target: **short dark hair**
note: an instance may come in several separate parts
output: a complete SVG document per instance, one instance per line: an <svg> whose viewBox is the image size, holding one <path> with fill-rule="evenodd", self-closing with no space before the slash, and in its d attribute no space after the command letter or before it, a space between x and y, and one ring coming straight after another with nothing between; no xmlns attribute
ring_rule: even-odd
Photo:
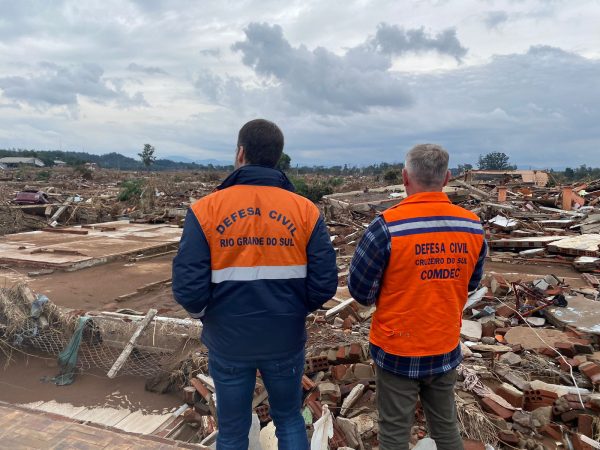
<svg viewBox="0 0 600 450"><path fill-rule="evenodd" d="M277 125L270 121L263 119L256 119L246 123L240 130L238 136L238 149L241 145L245 151L245 158L247 163L270 167L276 166L282 154L284 145L284 139L283 134Z"/></svg>

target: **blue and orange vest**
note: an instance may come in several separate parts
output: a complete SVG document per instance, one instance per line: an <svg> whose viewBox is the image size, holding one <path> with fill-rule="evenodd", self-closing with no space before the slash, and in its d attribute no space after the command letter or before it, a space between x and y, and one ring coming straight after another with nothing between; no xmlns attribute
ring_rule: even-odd
<svg viewBox="0 0 600 450"><path fill-rule="evenodd" d="M400 356L427 356L447 353L458 347L463 308L467 299L469 281L477 263L484 239L484 234L479 218L473 213L451 203L446 195L440 192L429 192L411 195L396 206L384 211L383 216L391 236L391 254L383 279L371 328L370 341L388 353Z"/></svg>
<svg viewBox="0 0 600 450"><path fill-rule="evenodd" d="M265 186L236 185L224 190L216 192L194 203L192 209L205 234L211 253L212 282L217 284L227 281L246 281L270 279L290 279L306 277L306 247L320 215L318 208L311 202L305 198L277 187Z"/></svg>

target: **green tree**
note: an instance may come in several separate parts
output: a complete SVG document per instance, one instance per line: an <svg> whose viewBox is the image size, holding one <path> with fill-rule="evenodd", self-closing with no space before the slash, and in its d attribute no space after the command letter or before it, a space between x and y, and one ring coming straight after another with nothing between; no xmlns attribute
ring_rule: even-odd
<svg viewBox="0 0 600 450"><path fill-rule="evenodd" d="M124 181L120 184L121 189L117 198L117 200L121 202L126 201L133 199L139 199L142 193L142 189L144 185L144 180L140 179L133 179Z"/></svg>
<svg viewBox="0 0 600 450"><path fill-rule="evenodd" d="M151 145L149 144L145 144L142 152L138 154L142 162L147 169L149 169L151 165L155 162L156 158L154 155L155 148Z"/></svg>
<svg viewBox="0 0 600 450"><path fill-rule="evenodd" d="M516 170L516 165L509 165L509 156L502 152L491 152L484 156L480 155L479 158L478 165L479 169L488 170Z"/></svg>
<svg viewBox="0 0 600 450"><path fill-rule="evenodd" d="M465 164L459 164L458 167L458 171L459 173L463 173L467 171L469 171L473 169L473 167L471 164L467 163Z"/></svg>
<svg viewBox="0 0 600 450"><path fill-rule="evenodd" d="M289 155L283 152L277 164L276 168L280 170L285 171L289 170L291 165L291 159Z"/></svg>
<svg viewBox="0 0 600 450"><path fill-rule="evenodd" d="M384 173L383 177L384 181L385 181L389 183L394 183L398 182L402 180L402 171L398 169L389 169Z"/></svg>
<svg viewBox="0 0 600 450"><path fill-rule="evenodd" d="M575 177L575 172L572 168L568 167L567 167L564 172L564 175L567 180L573 180Z"/></svg>

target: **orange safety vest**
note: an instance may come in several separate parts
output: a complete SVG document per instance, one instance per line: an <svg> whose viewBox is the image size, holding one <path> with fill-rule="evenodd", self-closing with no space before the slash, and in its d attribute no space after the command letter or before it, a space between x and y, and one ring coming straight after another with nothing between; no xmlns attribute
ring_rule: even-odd
<svg viewBox="0 0 600 450"><path fill-rule="evenodd" d="M479 218L473 213L451 203L446 195L440 192L426 192L410 196L397 205L385 211L383 215L391 236L391 251L389 261L383 276L381 288L371 326L370 341L388 353L400 356L427 356L445 354L456 348L459 342L463 308L468 297L468 284L476 266L483 243L484 235Z"/></svg>
<svg viewBox="0 0 600 450"><path fill-rule="evenodd" d="M320 215L318 208L311 202L303 197L278 187L247 185L234 185L224 190L218 191L195 202L191 208L200 224L210 247L212 276L211 281L218 284L227 281L247 281L277 279L305 278L307 271L306 247Z"/></svg>

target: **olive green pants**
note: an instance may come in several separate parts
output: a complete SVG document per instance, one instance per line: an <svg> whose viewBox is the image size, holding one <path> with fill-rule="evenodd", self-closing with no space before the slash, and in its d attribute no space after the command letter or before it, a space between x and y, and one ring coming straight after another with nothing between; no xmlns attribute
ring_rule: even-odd
<svg viewBox="0 0 600 450"><path fill-rule="evenodd" d="M447 373L422 379L413 379L397 375L376 366L377 374L377 405L379 413L379 434L380 450L408 450L411 429L414 423L416 402L419 396L425 413L430 437L435 441L438 450L463 450L463 443L458 430L454 390L457 375L455 369Z"/></svg>

